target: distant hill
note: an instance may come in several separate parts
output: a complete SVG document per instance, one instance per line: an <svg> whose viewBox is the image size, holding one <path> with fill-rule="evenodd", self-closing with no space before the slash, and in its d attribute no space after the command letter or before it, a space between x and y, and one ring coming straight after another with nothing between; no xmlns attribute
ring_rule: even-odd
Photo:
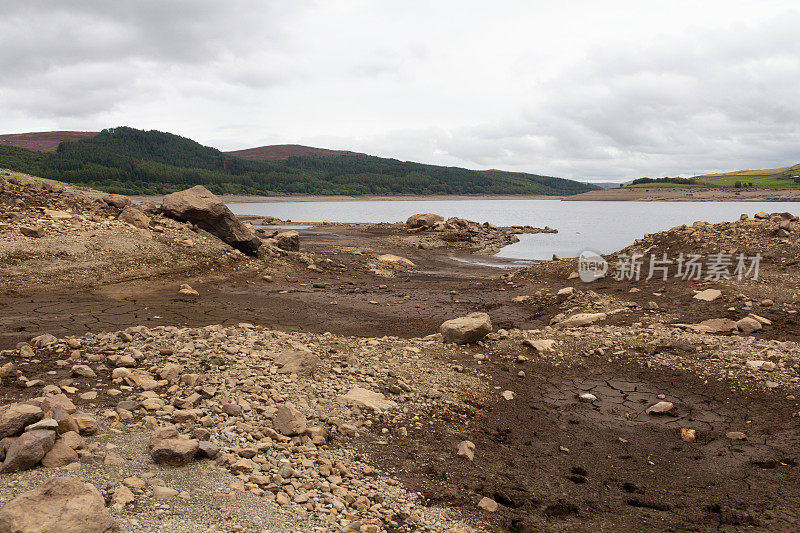
<svg viewBox="0 0 800 533"><path fill-rule="evenodd" d="M10 145L35 151L48 152L55 151L59 143L66 141L75 141L90 138L95 136L100 132L60 131L52 131L50 132L37 132L0 135L0 144Z"/></svg>
<svg viewBox="0 0 800 533"><path fill-rule="evenodd" d="M727 187L740 188L768 188L772 189L795 188L800 188L800 164L791 166L770 169L754 170L746 170L700 175L689 178L676 178L668 177L655 179L647 178L639 178L630 183L632 187L686 187L709 188L723 188Z"/></svg>
<svg viewBox="0 0 800 533"><path fill-rule="evenodd" d="M771 169L753 170L745 170L723 173L709 174L692 177L692 180L704 185L715 186L735 186L736 182L745 183L752 183L754 187L769 187L771 188L796 187L800 186L800 164L790 166Z"/></svg>
<svg viewBox="0 0 800 533"><path fill-rule="evenodd" d="M285 144L283 145L271 145L254 148L224 152L230 155L246 159L257 160L285 160L291 157L302 156L337 157L338 156L366 156L367 154L343 150L333 150L293 144Z"/></svg>
<svg viewBox="0 0 800 533"><path fill-rule="evenodd" d="M278 160L256 160L240 158L170 133L120 127L105 130L90 138L60 143L55 152L38 152L7 145L0 145L0 167L47 178L124 194L163 194L200 184L219 194L285 195L290 194L346 195L440 194L572 195L598 188L567 179L516 172L482 171L432 165L361 155L344 157L296 156Z"/></svg>

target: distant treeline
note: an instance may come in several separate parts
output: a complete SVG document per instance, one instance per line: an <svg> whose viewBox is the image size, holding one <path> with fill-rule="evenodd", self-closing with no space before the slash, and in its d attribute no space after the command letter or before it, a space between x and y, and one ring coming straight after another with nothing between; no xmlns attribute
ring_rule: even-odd
<svg viewBox="0 0 800 533"><path fill-rule="evenodd" d="M366 156L321 157L313 156L292 157L286 160L266 161L241 159L174 134L121 127L105 130L90 139L61 143L54 153L42 153L0 144L0 167L48 178L122 194L165 194L200 184L217 194L273 195L278 194L354 195L373 194L521 194L570 195L592 190L598 187L566 179L522 173L495 171L480 171L407 162L391 159Z"/></svg>

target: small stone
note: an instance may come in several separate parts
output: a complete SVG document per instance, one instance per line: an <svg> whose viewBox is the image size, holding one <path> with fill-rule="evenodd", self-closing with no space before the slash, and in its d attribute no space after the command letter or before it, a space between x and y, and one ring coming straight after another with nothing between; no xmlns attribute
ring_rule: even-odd
<svg viewBox="0 0 800 533"><path fill-rule="evenodd" d="M306 417L298 410L293 406L289 404L284 404L279 407L275 415L273 423L275 430L286 436L292 436L301 434L306 430L307 424Z"/></svg>
<svg viewBox="0 0 800 533"><path fill-rule="evenodd" d="M506 390L501 393L501 395L505 400L509 401L515 399L516 395L513 391L507 390Z"/></svg>
<svg viewBox="0 0 800 533"><path fill-rule="evenodd" d="M583 402L590 403L597 401L597 397L594 395L590 393L583 393L578 396L579 400Z"/></svg>
<svg viewBox="0 0 800 533"><path fill-rule="evenodd" d="M192 288L190 285L186 284L181 284L180 288L178 292L178 293L182 295L193 296L199 296L199 292Z"/></svg>
<svg viewBox="0 0 800 533"><path fill-rule="evenodd" d="M726 437L731 440L746 440L746 434L742 432L738 431L731 431L726 433Z"/></svg>
<svg viewBox="0 0 800 533"><path fill-rule="evenodd" d="M498 503L493 499L486 497L484 497L479 501L478 506L479 508L492 513L497 511L498 507Z"/></svg>
<svg viewBox="0 0 800 533"><path fill-rule="evenodd" d="M152 489L153 493L153 497L156 499L163 500L170 499L178 495L180 493L176 490L165 486L153 486Z"/></svg>
<svg viewBox="0 0 800 533"><path fill-rule="evenodd" d="M699 300L709 302L714 301L722 295L721 291L717 289L712 289L710 288L705 290L700 291L693 296L693 298Z"/></svg>
<svg viewBox="0 0 800 533"><path fill-rule="evenodd" d="M96 378L97 376L95 372L87 365L74 365L71 370L73 376L91 378Z"/></svg>
<svg viewBox="0 0 800 533"><path fill-rule="evenodd" d="M459 443L457 449L457 455L462 456L466 458L470 461L473 461L474 457L475 444L470 441L466 440Z"/></svg>
<svg viewBox="0 0 800 533"><path fill-rule="evenodd" d="M680 432L681 438L684 442L690 443L695 442L696 438L696 429L681 428Z"/></svg>
<svg viewBox="0 0 800 533"><path fill-rule="evenodd" d="M661 401L647 408L646 413L652 415L663 415L668 413L673 410L674 406L672 402L665 401Z"/></svg>

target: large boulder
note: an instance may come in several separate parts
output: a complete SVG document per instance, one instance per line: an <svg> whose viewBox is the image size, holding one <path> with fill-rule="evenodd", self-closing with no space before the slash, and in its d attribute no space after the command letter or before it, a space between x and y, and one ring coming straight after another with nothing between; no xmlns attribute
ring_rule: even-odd
<svg viewBox="0 0 800 533"><path fill-rule="evenodd" d="M384 394L360 387L354 387L346 394L340 397L341 401L347 405L351 405L360 409L367 409L377 411L387 410L397 406L396 402L386 399Z"/></svg>
<svg viewBox="0 0 800 533"><path fill-rule="evenodd" d="M441 215L430 213L421 213L413 215L407 219L406 225L411 228L426 228L434 226L436 223L445 221Z"/></svg>
<svg viewBox="0 0 800 533"><path fill-rule="evenodd" d="M283 435L290 436L302 434L307 429L307 421L305 415L290 404L285 404L278 407L273 423L274 429Z"/></svg>
<svg viewBox="0 0 800 533"><path fill-rule="evenodd" d="M281 232L275 235L276 246L281 249L287 251L298 251L300 247L299 239L299 235L297 231L292 230L292 231Z"/></svg>
<svg viewBox="0 0 800 533"><path fill-rule="evenodd" d="M0 414L0 438L17 435L27 426L36 422L43 418L43 410L38 406L27 404L15 404L10 406Z"/></svg>
<svg viewBox="0 0 800 533"><path fill-rule="evenodd" d="M13 499L0 510L0 533L110 533L120 530L106 509L103 497L93 485L72 477L55 477L33 490L24 493Z"/></svg>
<svg viewBox="0 0 800 533"><path fill-rule="evenodd" d="M241 222L221 200L204 187L199 185L189 189L166 195L162 201L162 211L165 215L178 220L191 222L200 228L218 237L226 243L246 254L256 256L262 242L252 229Z"/></svg>
<svg viewBox="0 0 800 533"><path fill-rule="evenodd" d="M132 203L131 199L123 195L117 194L108 194L100 198L103 202L112 207L119 209L123 209L127 206L131 205Z"/></svg>
<svg viewBox="0 0 800 533"><path fill-rule="evenodd" d="M178 439L164 439L157 442L150 452L153 461L158 464L166 464L174 466L182 466L191 462L194 458L199 448L199 441L195 439Z"/></svg>
<svg viewBox="0 0 800 533"><path fill-rule="evenodd" d="M145 213L136 207L132 206L126 206L119 215L118 219L139 228L145 229L149 227L150 219Z"/></svg>
<svg viewBox="0 0 800 533"><path fill-rule="evenodd" d="M445 322L440 326L440 332L443 338L444 342L460 344L466 344L475 342L481 339L493 330L489 315L485 313L475 312L463 317L456 318Z"/></svg>
<svg viewBox="0 0 800 533"><path fill-rule="evenodd" d="M55 441L55 432L48 430L35 430L24 433L12 443L6 452L5 460L0 468L0 473L6 473L26 470L36 465L53 448Z"/></svg>

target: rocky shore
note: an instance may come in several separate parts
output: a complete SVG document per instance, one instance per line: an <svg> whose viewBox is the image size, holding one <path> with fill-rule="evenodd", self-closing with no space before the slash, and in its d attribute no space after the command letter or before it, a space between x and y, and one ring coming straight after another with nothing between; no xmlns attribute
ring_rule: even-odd
<svg viewBox="0 0 800 533"><path fill-rule="evenodd" d="M721 224L694 223L646 237L608 258L608 274L591 283L581 282L576 259L549 261L512 271L447 261L451 254L486 254L531 228L504 228L421 213L400 224L362 226L327 224L295 232L237 219L201 190L181 194L160 204L133 203L125 197L87 198L53 186L0 180L1 241L0 432L0 531L553 531L749 529L792 532L800 521L794 502L800 494L796 455L800 417L800 284L796 271L800 225L793 215L761 213ZM615 279L620 257L720 253L762 256L758 279Z"/></svg>

